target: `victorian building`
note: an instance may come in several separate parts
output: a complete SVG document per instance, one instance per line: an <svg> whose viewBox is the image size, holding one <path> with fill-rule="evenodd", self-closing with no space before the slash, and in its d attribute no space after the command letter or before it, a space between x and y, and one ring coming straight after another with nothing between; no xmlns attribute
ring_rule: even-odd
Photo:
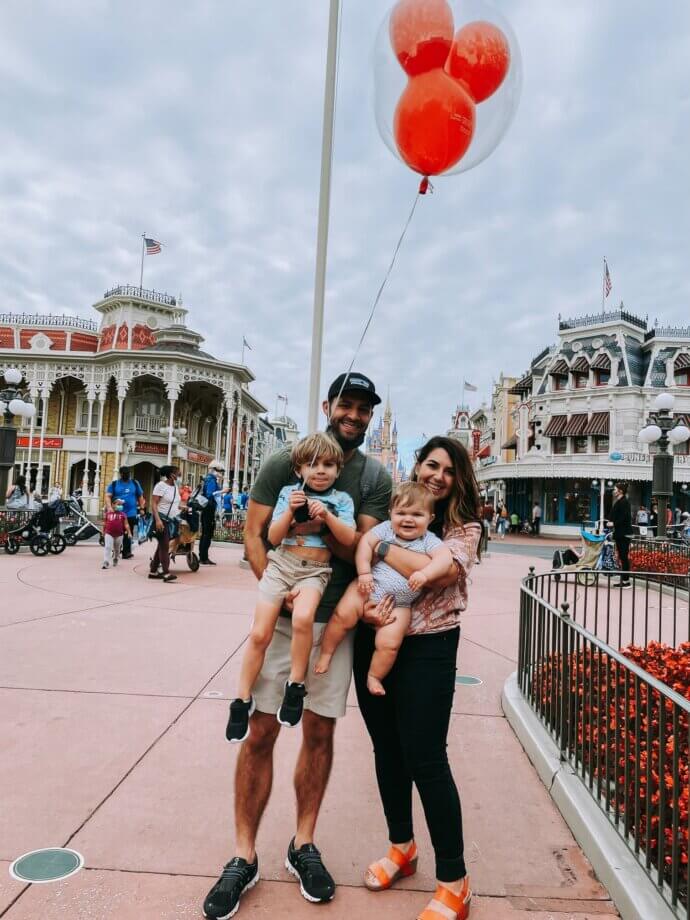
<svg viewBox="0 0 690 920"><path fill-rule="evenodd" d="M172 462L180 467L183 479L195 483L215 456L226 464L226 484L235 490L250 485L264 453L273 447L273 428L258 417L266 408L249 390L254 377L248 367L221 361L202 349L203 338L186 326L187 311L179 298L136 287L120 286L109 291L93 307L100 317L97 321L68 316L0 314L0 366L15 366L23 373L26 395L36 406L36 416L19 431L15 473L24 472L43 494L56 482L66 491L82 487L91 511L103 504L105 489L121 464L128 464L148 495L157 478L157 467Z"/></svg>
<svg viewBox="0 0 690 920"><path fill-rule="evenodd" d="M406 479L406 473L398 452L398 434L397 423L393 418L389 397L388 396L383 414L366 439L366 454L379 461L387 469L396 484Z"/></svg>
<svg viewBox="0 0 690 920"><path fill-rule="evenodd" d="M653 401L661 389L669 389L676 397L675 414L687 422L690 417L690 327L648 326L648 321L626 311L621 303L620 310L568 319L559 319L558 342L535 356L527 370L507 391L515 400L511 413L514 430L501 445L501 451L479 459L478 479L486 489L495 489L522 518L529 518L535 500L542 506L544 531L575 532L580 524L609 514L613 482L627 480L632 506L649 506L651 499L652 460L649 446L638 443L638 432L644 426ZM674 505L686 510L690 467L687 443L676 447ZM495 445L505 436L496 431Z"/></svg>

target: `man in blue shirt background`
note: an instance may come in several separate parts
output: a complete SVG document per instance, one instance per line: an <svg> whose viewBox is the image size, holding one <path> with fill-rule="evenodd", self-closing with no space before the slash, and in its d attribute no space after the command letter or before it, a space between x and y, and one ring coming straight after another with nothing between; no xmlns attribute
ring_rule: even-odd
<svg viewBox="0 0 690 920"><path fill-rule="evenodd" d="M209 466L208 473L204 480L201 494L209 501L201 513L201 536L199 546L200 565L217 565L208 556L210 546L212 541L217 507L215 493L222 489L222 480L224 468L220 461L214 460Z"/></svg>
<svg viewBox="0 0 690 920"><path fill-rule="evenodd" d="M122 559L132 558L132 544L131 535L137 522L137 509L145 507L145 500L143 490L139 482L131 477L130 467L121 466L119 470L119 478L111 482L107 488L105 499L107 511L113 511L113 500L120 499L123 503L123 509L128 521L130 534L124 533Z"/></svg>

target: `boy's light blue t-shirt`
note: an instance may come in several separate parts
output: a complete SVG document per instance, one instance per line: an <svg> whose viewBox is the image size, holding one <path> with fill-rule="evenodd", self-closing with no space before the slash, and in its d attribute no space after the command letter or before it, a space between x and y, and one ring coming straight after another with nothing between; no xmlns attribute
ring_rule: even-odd
<svg viewBox="0 0 690 920"><path fill-rule="evenodd" d="M320 501L342 522L355 529L356 525L354 517L354 504L350 495L332 488L326 492L321 493L311 490L307 490L308 498ZM319 522L311 521L304 525L297 525L300 531L314 528L319 525L319 532L305 532L297 536L288 536L282 541L283 545L300 545L319 548L328 548L324 540L321 531L325 534L329 532L327 527ZM272 515L272 521L278 519L284 512L288 506L290 493L298 489L302 489L302 485L292 484L282 488Z"/></svg>

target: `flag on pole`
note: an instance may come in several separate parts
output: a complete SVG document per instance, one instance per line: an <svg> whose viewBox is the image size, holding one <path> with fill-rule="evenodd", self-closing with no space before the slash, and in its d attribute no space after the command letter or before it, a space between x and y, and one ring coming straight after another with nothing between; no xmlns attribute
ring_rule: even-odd
<svg viewBox="0 0 690 920"><path fill-rule="evenodd" d="M249 349L249 350L253 350L251 346L248 342L244 336L243 337L243 347L245 347Z"/></svg>
<svg viewBox="0 0 690 920"><path fill-rule="evenodd" d="M157 254L161 252L161 243L155 239L144 237L145 246L146 254L151 255Z"/></svg>
<svg viewBox="0 0 690 920"><path fill-rule="evenodd" d="M608 296L612 288L612 283L607 262L605 261L604 288L606 298Z"/></svg>
<svg viewBox="0 0 690 920"><path fill-rule="evenodd" d="M478 391L478 387L466 381L464 381L463 386L466 391L471 392L476 392Z"/></svg>

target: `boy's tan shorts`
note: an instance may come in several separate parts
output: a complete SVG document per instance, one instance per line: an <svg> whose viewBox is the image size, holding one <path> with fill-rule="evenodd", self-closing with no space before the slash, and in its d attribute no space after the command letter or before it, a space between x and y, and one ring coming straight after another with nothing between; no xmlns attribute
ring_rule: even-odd
<svg viewBox="0 0 690 920"><path fill-rule="evenodd" d="M306 677L307 694L304 700L304 708L320 716L331 718L339 718L345 715L347 698L352 675L354 630L350 630L333 655L327 674L314 674L314 666L320 653L321 640L327 624L315 623L313 627L313 646ZM283 699L285 684L289 676L291 665L291 646L292 630L290 618L279 616L272 640L267 650L263 667L252 691L257 709L263 713L277 714Z"/></svg>
<svg viewBox="0 0 690 920"><path fill-rule="evenodd" d="M328 583L332 570L329 564L301 558L283 547L279 547L268 552L268 564L259 582L259 592L270 600L283 600L288 592L296 587L303 588L314 588L322 595Z"/></svg>

